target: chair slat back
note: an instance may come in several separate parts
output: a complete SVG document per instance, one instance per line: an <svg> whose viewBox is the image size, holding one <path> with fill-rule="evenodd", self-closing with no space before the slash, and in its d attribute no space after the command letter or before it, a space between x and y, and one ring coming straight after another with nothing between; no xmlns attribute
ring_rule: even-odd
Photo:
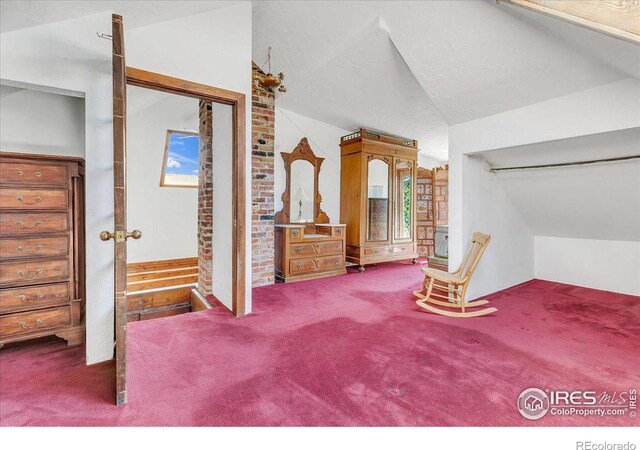
<svg viewBox="0 0 640 450"><path fill-rule="evenodd" d="M472 275L489 243L491 236L484 233L474 232L472 236L472 241L467 253L459 270L459 275L468 281Z"/></svg>

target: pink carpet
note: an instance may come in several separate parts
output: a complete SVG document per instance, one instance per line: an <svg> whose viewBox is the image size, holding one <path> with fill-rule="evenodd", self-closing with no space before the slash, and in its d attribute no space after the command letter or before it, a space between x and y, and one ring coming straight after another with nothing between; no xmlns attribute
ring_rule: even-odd
<svg viewBox="0 0 640 450"><path fill-rule="evenodd" d="M220 309L131 324L129 330L129 403L123 407L114 406L113 364L84 366L84 348L68 349L56 341L0 350L0 425L67 425L90 426L117 425L159 426L276 425L329 425L346 426L441 425L637 425L637 421L624 417L547 416L535 422L522 418L516 408L516 398L527 387L619 391L640 387L640 361L638 357L640 298L536 280L490 295L489 300L500 310L494 315L471 319L454 319L432 315L417 308L411 293L422 281L418 266L390 264L343 276L286 285L280 284L253 290L255 314L237 320Z"/></svg>

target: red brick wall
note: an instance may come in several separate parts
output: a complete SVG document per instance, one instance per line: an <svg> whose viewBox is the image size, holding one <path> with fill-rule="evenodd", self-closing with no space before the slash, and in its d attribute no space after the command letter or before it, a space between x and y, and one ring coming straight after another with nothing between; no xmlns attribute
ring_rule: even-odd
<svg viewBox="0 0 640 450"><path fill-rule="evenodd" d="M254 287L274 283L274 156L275 114L275 94L261 87L254 78L252 89L252 155L251 159L252 169L252 220L251 227L252 249L252 283Z"/></svg>
<svg viewBox="0 0 640 450"><path fill-rule="evenodd" d="M212 172L213 155L212 151L213 133L213 115L211 102L200 100L199 105L199 140L200 144L199 155L198 214L198 291L205 296L212 294L213 231L212 218L213 213L212 206L213 199Z"/></svg>

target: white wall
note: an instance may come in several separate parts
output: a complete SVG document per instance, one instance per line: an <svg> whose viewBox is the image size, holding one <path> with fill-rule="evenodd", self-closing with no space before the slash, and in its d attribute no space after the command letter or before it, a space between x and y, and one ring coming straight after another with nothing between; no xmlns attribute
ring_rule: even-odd
<svg viewBox="0 0 640 450"><path fill-rule="evenodd" d="M535 244L535 278L633 295L640 295L640 242L605 240L563 238L543 236L536 236L534 240Z"/></svg>
<svg viewBox="0 0 640 450"><path fill-rule="evenodd" d="M84 99L81 98L7 86L0 86L0 146L3 151L68 156L83 157L85 153L85 146Z"/></svg>
<svg viewBox="0 0 640 450"><path fill-rule="evenodd" d="M418 152L418 166L428 169L432 169L438 167L444 167L449 162L436 159L428 156L422 152Z"/></svg>
<svg viewBox="0 0 640 450"><path fill-rule="evenodd" d="M99 232L113 228L113 199L111 42L96 37L96 32L111 33L111 13L101 13L80 18L3 33L0 42L0 78L8 80L73 91L77 95L85 97L85 107L87 238L87 363L91 364L113 358L113 247L97 239ZM127 29L127 17L124 16L128 65L245 93L248 103L251 97L251 4L247 2L231 3L229 5L209 13L186 17L132 30ZM251 310L250 244L248 245L245 263L247 286L247 311ZM250 114L247 114L247 161L250 161ZM250 205L251 188L247 185L247 205ZM249 184L251 167L248 162L246 179ZM250 224L250 207L245 220ZM251 242L247 225L247 243Z"/></svg>
<svg viewBox="0 0 640 450"><path fill-rule="evenodd" d="M472 233L477 231L491 235L492 239L479 264L468 289L468 300L533 279L534 273L533 236L528 226L500 184L494 177L485 170L482 161L464 156L463 164L465 176L463 181L464 189L463 233L462 246L464 252L470 243ZM449 251L450 258L449 269L456 269L462 258L451 259L451 247Z"/></svg>
<svg viewBox="0 0 640 450"><path fill-rule="evenodd" d="M141 262L193 257L197 257L197 188L160 187L161 170L164 163L164 155L166 135L167 130L198 130L198 99L181 96L129 86L127 94L128 105L127 130L127 221L129 229L140 229L143 233L143 239L129 242L127 257L129 262ZM136 107L140 102L144 106Z"/></svg>
<svg viewBox="0 0 640 450"><path fill-rule="evenodd" d="M316 156L325 158L320 171L319 190L323 200L321 206L333 223L339 223L340 217L340 137L349 134L351 131L338 128L320 121L280 108L276 106L275 124L275 158L274 181L275 211L280 211L282 207L281 196L286 186L286 176L282 159L279 153L293 151L303 137L307 137L310 145ZM277 96L276 105L279 101Z"/></svg>
<svg viewBox="0 0 640 450"><path fill-rule="evenodd" d="M232 108L225 105L213 104L213 161L212 172L214 197L213 202L213 258L212 271L213 295L230 309L232 308L232 278L231 274L232 262L232 217L230 213L232 206L232 195L231 180L233 167L232 162ZM247 247L251 250L251 239L247 239ZM247 280L251 281L250 273ZM226 215L223 211L229 211Z"/></svg>

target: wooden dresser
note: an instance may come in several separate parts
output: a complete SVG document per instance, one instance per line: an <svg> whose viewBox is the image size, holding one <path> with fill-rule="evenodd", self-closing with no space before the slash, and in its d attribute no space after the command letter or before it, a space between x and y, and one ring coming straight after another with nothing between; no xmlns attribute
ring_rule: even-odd
<svg viewBox="0 0 640 450"><path fill-rule="evenodd" d="M277 224L275 228L275 277L285 283L337 275L346 273L345 260L345 225L339 224Z"/></svg>
<svg viewBox="0 0 640 450"><path fill-rule="evenodd" d="M0 151L0 347L7 343L51 335L66 339L68 346L82 344L85 338L84 319L85 278L84 235L84 162L78 158L15 154Z"/></svg>

